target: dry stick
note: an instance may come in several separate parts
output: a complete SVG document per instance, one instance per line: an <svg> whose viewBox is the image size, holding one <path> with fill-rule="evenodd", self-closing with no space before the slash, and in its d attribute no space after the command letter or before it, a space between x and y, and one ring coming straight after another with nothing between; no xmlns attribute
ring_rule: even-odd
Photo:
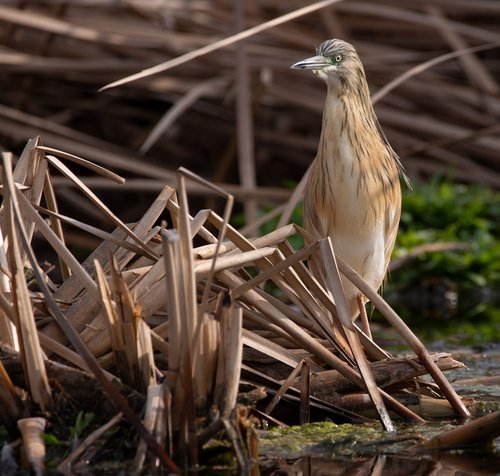
<svg viewBox="0 0 500 476"><path fill-rule="evenodd" d="M147 385L143 388L139 376L139 359L138 338L137 334L138 330L136 309L134 301L128 287L124 281L118 268L117 263L112 254L110 257L110 279L111 297L115 304L116 308L116 321L113 323L115 327L114 330L121 336L123 347L122 349L125 363L128 368L128 375L134 388L146 389Z"/></svg>
<svg viewBox="0 0 500 476"><path fill-rule="evenodd" d="M470 54L457 57L465 73L468 77L470 82L480 90L484 94L498 95L499 89L498 84L476 55ZM428 5L426 9L439 29L442 36L454 51L467 49L467 45L461 36L454 30L448 27L448 19L439 7L432 5Z"/></svg>
<svg viewBox="0 0 500 476"><path fill-rule="evenodd" d="M220 246L224 239L226 231L232 211L234 200L234 196L228 193L219 187L213 184L190 171L182 167L178 169L178 174L187 177L196 182L205 186L209 189L214 191L226 198L226 202L223 215L222 223L219 227L219 235L217 238L215 253L203 292L199 311L199 315L203 316L208 298L208 292L213 281L214 272ZM186 192L185 188L180 192L184 201L185 198L186 221L189 217L189 209L188 209ZM190 256L191 266L188 272L193 273L193 280L194 278L194 274L192 260L192 243L190 246ZM212 212L206 217L209 218L214 213Z"/></svg>
<svg viewBox="0 0 500 476"><path fill-rule="evenodd" d="M2 220L0 220L0 307L3 311L0 311L0 341L10 346L19 352L20 348L15 322L10 304L5 297L5 295L10 295L11 291L11 281L9 276L10 274L6 252L6 244L1 226ZM1 212L5 210L5 199ZM3 304L7 304L7 308L5 310Z"/></svg>
<svg viewBox="0 0 500 476"><path fill-rule="evenodd" d="M500 435L500 410L482 417L453 429L435 437L424 443L422 447L413 447L415 451L442 448L455 448L468 445L475 445L491 441Z"/></svg>
<svg viewBox="0 0 500 476"><path fill-rule="evenodd" d="M232 297L235 299L249 290L258 286L262 283L273 277L273 275L280 273L299 261L302 261L308 258L315 250L319 248L319 242L315 242L298 251L291 256L284 259L278 263L261 272L253 278L247 281L241 286L232 290Z"/></svg>
<svg viewBox="0 0 500 476"><path fill-rule="evenodd" d="M267 248L261 248L253 251L243 252L239 254L232 254L219 257L215 266L214 267L212 259L199 261L194 261L195 268L194 270L197 276L202 276L210 272L211 268L215 272L229 268L247 266L259 259L267 257L277 252L275 248L265 247Z"/></svg>
<svg viewBox="0 0 500 476"><path fill-rule="evenodd" d="M117 238L111 233L106 232L100 229L59 213L50 209L46 209L40 206L34 206L37 211L47 215L51 218L51 224L53 223L52 218L56 218L59 224L61 221L80 229L81 230L91 234L103 240L112 243L139 255L143 254L143 250L134 244L121 239ZM58 235L62 243L65 241Z"/></svg>
<svg viewBox="0 0 500 476"><path fill-rule="evenodd" d="M29 140L24 148L13 172L13 177L15 182L24 184L26 182L32 155L35 148L41 143L41 139L38 136Z"/></svg>
<svg viewBox="0 0 500 476"><path fill-rule="evenodd" d="M101 296L101 300L100 304L107 321L108 327L108 332L110 340L112 352L114 356L114 361L117 367L118 373L123 380L130 385L136 381L133 377L134 373L133 362L130 362L131 359L127 359L127 352L134 351L135 347L130 349L126 346L123 325L118 314L118 303L113 301L110 289L100 263L96 259L95 263L97 282Z"/></svg>
<svg viewBox="0 0 500 476"><path fill-rule="evenodd" d="M122 413L119 413L113 417L105 424L94 431L84 439L82 443L73 451L58 465L57 470L59 472L66 475L71 473L71 464L78 458L91 446L108 431L121 422L123 418Z"/></svg>
<svg viewBox="0 0 500 476"><path fill-rule="evenodd" d="M169 385L172 391L175 414L173 424L176 431L180 425L180 435L177 446L179 450L189 451L192 464L197 464L198 459L197 448L197 437L194 402L195 398L195 390L193 386L194 364L193 357L195 342L193 337L198 319L196 301L196 288L194 279L189 222L189 213L187 207L187 199L183 174L179 174L180 194L179 221L179 234L174 231L161 231L164 242L165 270L167 274L167 284L169 319L169 341L172 345L171 353L177 349L178 354L172 360L172 365L169 358ZM187 446L190 440L191 445Z"/></svg>
<svg viewBox="0 0 500 476"><path fill-rule="evenodd" d="M206 54L236 43L274 27L321 9L332 5L342 0L322 0L288 13L269 21L260 24L236 34L215 42L193 51L187 53L133 75L126 77L102 87L101 91L121 85L162 72L190 61Z"/></svg>
<svg viewBox="0 0 500 476"><path fill-rule="evenodd" d="M50 170L47 168L45 175L45 182L43 191L48 210L56 214L58 213L58 206L54 189L51 179ZM50 215L50 222L52 228L62 244L65 245L65 240L60 218L57 215ZM62 277L64 281L70 277L71 273L70 269L62 259L58 256L59 265Z"/></svg>
<svg viewBox="0 0 500 476"><path fill-rule="evenodd" d="M45 429L46 423L46 419L41 417L28 417L16 421L21 434L24 453L24 456L30 464L35 476L43 476L45 469L44 463L46 452L45 443L41 435Z"/></svg>
<svg viewBox="0 0 500 476"><path fill-rule="evenodd" d="M183 278L183 285L185 296L185 301L183 304L185 308L186 329L188 338L188 343L189 353L195 366L194 341L195 329L197 328L198 316L196 286L193 259L189 209L186 187L186 178L188 174L186 170L180 168L177 172L179 205L178 224L178 229L181 245L182 267L184 271Z"/></svg>
<svg viewBox="0 0 500 476"><path fill-rule="evenodd" d="M293 346L298 347L299 345L284 331L281 328L270 322L263 316L247 307L244 307L244 315L245 321L244 323L248 325L250 323L257 325L260 329L268 332L277 337L285 340Z"/></svg>
<svg viewBox="0 0 500 476"><path fill-rule="evenodd" d="M99 294L95 283L86 271L59 239L55 233L35 210L33 206L19 190L17 196L19 200L19 203L26 215L29 216L38 227L38 229L60 257L66 262L68 266L77 277L88 292L98 303L99 301Z"/></svg>
<svg viewBox="0 0 500 476"><path fill-rule="evenodd" d="M436 242L434 243L426 243L422 245L419 245L407 251L407 253L392 260L391 261L389 267L389 272L392 272L402 267L407 263L425 253L430 253L452 251L466 251L471 249L471 245L469 243L457 242Z"/></svg>
<svg viewBox="0 0 500 476"><path fill-rule="evenodd" d="M288 200L278 223L277 228L280 228L286 225L289 221L292 214L298 203L302 200L304 192L307 182L310 171L312 167L312 163L311 163L299 182L296 187L292 195Z"/></svg>
<svg viewBox="0 0 500 476"><path fill-rule="evenodd" d="M44 349L49 351L57 355L68 362L72 364L73 366L78 367L88 373L91 373L91 371L86 364L84 359L80 355L54 339L39 331L38 333L41 345ZM103 370L106 376L111 380L118 378L105 370Z"/></svg>
<svg viewBox="0 0 500 476"><path fill-rule="evenodd" d="M271 321L283 329L306 350L320 358L326 363L352 381L360 388L364 389L365 386L358 372L352 368L329 351L301 328L259 295L255 290L249 290L245 295L240 297L240 300L247 303L267 315ZM395 399L383 391L381 391L382 396L394 411L405 418L422 423L424 420L408 409ZM226 271L223 271L217 274L217 278L230 289L234 288L242 284L242 279Z"/></svg>
<svg viewBox="0 0 500 476"><path fill-rule="evenodd" d="M119 184L125 183L125 179L117 174L107 169L92 162L77 156L73 154L49 147L39 145L36 148L41 151L51 153L55 155L75 163L96 173Z"/></svg>
<svg viewBox="0 0 500 476"><path fill-rule="evenodd" d="M372 102L374 105L394 89L405 82L409 79L440 63L465 55L500 47L500 42L494 42L453 52L442 55L417 65L411 68L388 83L372 95Z"/></svg>
<svg viewBox="0 0 500 476"><path fill-rule="evenodd" d="M253 246L253 248L261 248L275 245L280 242L285 240L291 236L297 234L297 225L291 224L271 232L265 236L253 239L247 239ZM194 249L193 251L196 257L207 259L215 254L216 244L209 244ZM236 250L235 252L240 252L238 247L233 241L226 241L220 245L219 252L221 254Z"/></svg>
<svg viewBox="0 0 500 476"><path fill-rule="evenodd" d="M310 422L310 387L311 367L309 362L305 361L302 367L300 378L300 402L299 417L299 421L301 425L306 424Z"/></svg>
<svg viewBox="0 0 500 476"><path fill-rule="evenodd" d="M368 393L380 417L382 424L387 431L394 431L394 427L383 401L378 387L376 383L360 343L352 322L342 285L330 236L320 242L320 248L326 273L325 277L328 287L332 293L334 298L338 316L350 346L361 376L365 382Z"/></svg>
<svg viewBox="0 0 500 476"><path fill-rule="evenodd" d="M139 152L142 154L146 154L171 125L178 119L180 115L188 109L195 102L201 97L214 92L214 88L216 90L221 88L226 85L229 79L217 77L205 81L189 90L188 92L173 104L152 130L139 148Z"/></svg>
<svg viewBox="0 0 500 476"><path fill-rule="evenodd" d="M101 31L56 19L38 12L27 10L20 10L6 6L0 6L0 18L4 21L47 32L58 35L62 35L77 40L99 44L128 47L157 48L164 46L164 42L158 39L142 38L132 37L132 42L130 37L119 33Z"/></svg>
<svg viewBox="0 0 500 476"><path fill-rule="evenodd" d="M239 181L243 187L251 190L256 188L256 171L254 151L254 139L253 116L251 102L248 56L244 42L239 42L236 46L236 59L235 63L236 77L236 117L237 145L238 155L237 153ZM244 3L239 0L233 0L236 24L236 30L239 32L244 29L245 19ZM257 210L258 202L254 199L249 199L244 202L244 214L246 223L251 223L255 221L257 217Z"/></svg>
<svg viewBox="0 0 500 476"><path fill-rule="evenodd" d="M301 371L305 362L302 358L298 364L292 371L288 376L277 392L273 398L265 408L263 411L267 414L271 414L271 413L279 402L282 396L285 394L288 389L294 382L297 377Z"/></svg>
<svg viewBox="0 0 500 476"><path fill-rule="evenodd" d="M304 308L304 312L308 315L311 322L316 324L318 331L325 336L328 340L344 357L347 361L351 361L349 354L350 352L334 333L329 321L325 318L323 310L319 306L314 297L293 270L293 266L302 260L307 258L320 244L316 241L310 245L296 252L291 253L285 258L282 253L278 251L274 260L271 255L272 266L263 268L266 269L255 277L247 281L240 287L232 290L233 297L236 298L247 290L255 287L261 282L270 278L274 280L278 286L282 287L282 280L277 280L275 275L282 272L284 277L297 295L295 301L293 296L289 296L296 302L299 307ZM282 244L277 244L280 248ZM257 291L262 294L261 290Z"/></svg>
<svg viewBox="0 0 500 476"><path fill-rule="evenodd" d="M305 312L317 325L321 330L323 335L330 343L343 357L347 362L352 363L353 361L351 350L346 341L344 336L336 332L328 315L318 302L316 297L301 279L293 267L299 263L295 262L282 273L286 280L295 291L298 297L298 301L301 307L304 307ZM278 244L279 250L277 254L281 260L285 260L284 255L280 250L285 247L284 244ZM330 311L335 319L338 319L336 309ZM286 259L290 259L296 252Z"/></svg>
<svg viewBox="0 0 500 476"><path fill-rule="evenodd" d="M208 209L203 209L198 212L191 220L191 233L192 237L193 237L199 233L209 216L212 210Z"/></svg>
<svg viewBox="0 0 500 476"><path fill-rule="evenodd" d="M163 258L165 269L166 286L167 296L168 326L170 353L168 361L167 382L174 400L174 405L180 405L180 402L184 400L182 393L182 385L178 381L178 377L181 370L182 350L183 339L186 339L186 332L182 332L181 302L180 301L181 293L178 285L183 286L183 278L179 275L182 271L179 261L181 253L181 247L179 235L174 231L170 231L162 229L161 233L163 244Z"/></svg>
<svg viewBox="0 0 500 476"><path fill-rule="evenodd" d="M146 169L139 155L132 153L127 149L96 138L50 121L45 117L43 118L25 113L0 104L0 118L4 117L4 121L0 120L2 129L16 136L21 124L23 132L22 139L31 131L36 134L42 131L46 140L59 145L63 149L77 150L80 155L92 158L99 162L143 176L160 179L157 190L161 190L165 185L166 180L172 181L174 177L173 173L160 166L149 163ZM98 177L93 177L97 182L109 184L109 180ZM115 188L118 184L112 184Z"/></svg>
<svg viewBox="0 0 500 476"><path fill-rule="evenodd" d="M193 385L196 391L195 400L195 404L196 408L207 408L211 402L210 398L212 395L213 386L218 368L217 363L218 356L221 354L218 351L223 347L219 345L221 341L221 334L219 321L213 318L209 313L205 313L200 317L200 321L195 340L196 346L196 351L202 358L198 358L196 363L193 367Z"/></svg>
<svg viewBox="0 0 500 476"><path fill-rule="evenodd" d="M402 150L399 155L403 158L409 157L424 152L430 152L435 154L437 148L442 149L445 147L462 143L488 135L493 135L498 133L500 129L500 124L492 125L462 133L458 136L451 137L446 137L421 143ZM465 168L470 169L470 173L474 173L478 180L493 180L493 184L500 184L500 180L495 180L495 176L491 177L491 171L484 167L479 166L470 160L454 154L449 158L442 159L454 165L460 165Z"/></svg>
<svg viewBox="0 0 500 476"><path fill-rule="evenodd" d="M270 211L259 217L251 223L246 224L241 228L237 229L242 235L246 236L250 234L254 234L258 232L259 228L264 224L270 221L278 215L283 213L286 204L282 204L275 207Z"/></svg>
<svg viewBox="0 0 500 476"><path fill-rule="evenodd" d="M115 225L119 227L133 240L134 240L148 257L154 260L158 258L144 242L131 230L114 214L111 211L77 176L58 159L52 155L47 155L47 160L75 184L77 185L87 198L102 211L105 216L112 221Z"/></svg>
<svg viewBox="0 0 500 476"><path fill-rule="evenodd" d="M409 385L414 379L427 374L427 371L424 366L420 364L417 357L411 359L404 357L402 358L393 358L371 363L370 367L378 386L384 388L398 386ZM315 396L325 399L334 398L338 398L339 394L346 394L355 392L357 390L353 384L342 376L336 370L324 370L321 372L315 372L313 376L311 385ZM450 354L440 353L442 354L432 354L432 358L436 361L438 366L444 370L463 369L465 366L459 362L452 359Z"/></svg>
<svg viewBox="0 0 500 476"><path fill-rule="evenodd" d="M21 233L21 240L26 250L34 273L42 293L45 298L45 303L50 313L59 325L71 344L83 359L90 370L102 386L108 395L111 401L123 414L125 418L135 429L146 442L150 451L160 459L161 463L171 471L175 473L179 473L179 469L171 459L157 443L150 433L145 429L138 417L129 405L127 401L116 388L99 365L96 359L83 342L80 336L66 319L64 315L54 301L44 280L35 256L24 233Z"/></svg>
<svg viewBox="0 0 500 476"><path fill-rule="evenodd" d="M330 296L318 282L309 269L302 263L298 263L294 268L297 274L307 287L336 319L338 319L336 307ZM357 330L358 333L364 347L370 357L375 360L382 360L391 356L371 340L366 337L361 331ZM288 244L287 247L280 246L280 250L284 253L285 256L292 252ZM306 239L309 239L307 231L297 228L303 234ZM340 326L341 331L343 332L342 326Z"/></svg>
<svg viewBox="0 0 500 476"><path fill-rule="evenodd" d="M164 427L164 421L166 412L163 393L164 389L162 385L152 385L147 388L147 398L145 406L144 424L147 429L154 434L156 434L158 443L162 445L163 438L158 438L157 431L159 426ZM134 470L133 474L140 475L144 464L147 448L143 440L141 441L138 446L135 457L134 464Z"/></svg>
<svg viewBox="0 0 500 476"><path fill-rule="evenodd" d="M415 352L420 360L455 410L458 414L465 417L471 416L469 412L462 401L439 368L430 356L425 347L411 330L377 292L372 286L367 283L344 261L338 257L337 262L339 270L363 293L384 316Z"/></svg>
<svg viewBox="0 0 500 476"><path fill-rule="evenodd" d="M221 331L219 345L219 353L218 358L214 400L218 405L220 413L222 418L229 418L236 405L241 371L243 345L242 338L242 308L228 302L223 304L221 316Z"/></svg>
<svg viewBox="0 0 500 476"><path fill-rule="evenodd" d="M437 28L430 20L428 15L410 10L375 3L359 1L345 2L341 4L339 10L355 14L360 14L391 19L401 22L407 22L428 27ZM494 31L488 29L476 27L462 22L449 20L449 27L455 31L474 38L484 41L499 41L500 35Z"/></svg>
<svg viewBox="0 0 500 476"><path fill-rule="evenodd" d="M331 298L331 295L321 286L308 268L301 261L292 267L303 284L316 299L320 303L326 308L337 321L341 333L335 334L336 339L348 355L350 354L349 347L347 344L343 329L338 320L337 311L334 303ZM368 356L375 360L380 360L389 357L389 354L382 349L371 340L367 338L364 334L358 331L359 336ZM284 256L290 256L295 253L288 242L277 245Z"/></svg>
<svg viewBox="0 0 500 476"><path fill-rule="evenodd" d="M82 182L93 189L118 190L152 192L160 191L164 188L166 184L174 186L176 181L170 176L164 179L152 178L130 178L122 185L112 183L105 179L100 177L88 176L81 176ZM231 193L241 201L251 198L256 198L265 199L269 201L281 201L286 199L291 196L291 191L287 188L260 186L254 190L244 189L241 185L228 183L218 184L227 191ZM188 184L189 193L193 195L212 196L217 195L212 191L208 190L196 184ZM59 176L57 176L52 179L56 187L75 187L73 183L65 177ZM144 165L140 165L143 169L139 172L134 170L133 173L143 175L144 170ZM2 125L0 119L0 129L3 129ZM129 159L129 163L133 163L132 159ZM140 162L136 158L135 162Z"/></svg>
<svg viewBox="0 0 500 476"><path fill-rule="evenodd" d="M30 202L37 204L39 204L42 196L45 179L45 172L49 166L42 153L36 149L33 149L30 155L30 159L27 176L24 185L30 186L30 190L23 193ZM25 221L25 226L30 243L34 234L35 225L27 219Z"/></svg>
<svg viewBox="0 0 500 476"><path fill-rule="evenodd" d="M134 231L140 236L144 236L158 218L164 209L173 192L173 188L166 186L160 193L140 220L133 227ZM67 317L80 333L92 318L96 312L98 300L94 305L89 303L87 296L83 294L71 306L65 313ZM110 248L112 250L116 258L119 259L121 267L124 267L129 261L135 257L135 253L121 249L115 250L115 246L105 241L95 250L91 254L83 263L83 267L90 272L94 259L98 259L105 269L109 268L107 262ZM70 278L63 282L54 294L54 299L61 299L65 301L71 301L77 297L83 289L81 284L74 274ZM44 332L48 333L62 340L64 339L59 328L56 323L52 323L44 328ZM113 231L112 235L119 235L126 239L126 233L118 227Z"/></svg>
<svg viewBox="0 0 500 476"><path fill-rule="evenodd" d="M268 356L293 368L294 368L303 360L301 357L287 349L257 334L246 329L242 329L242 336L243 344L260 352ZM325 369L314 363L312 365L314 372L321 372Z"/></svg>
<svg viewBox="0 0 500 476"><path fill-rule="evenodd" d="M150 271L131 283L130 287L137 297L138 304L142 309L142 314L144 318L149 317L164 304L163 282L159 280L164 276L163 263L159 260L151 267ZM88 343L90 349L95 355L99 355L109 349L109 335L105 332L100 332L107 326L103 314L99 313L94 318L81 333L82 338Z"/></svg>
<svg viewBox="0 0 500 476"><path fill-rule="evenodd" d="M306 315L309 315L311 324L316 327L315 331L323 331L326 337L335 348L349 361L350 359L341 344L337 342L333 333L330 327L325 321L324 317L319 307L307 306L309 304L314 305L314 300L297 277L292 271L285 269L282 276L273 274L271 278L299 308L303 310ZM228 234L234 243L241 249L245 251L255 249L255 246L232 227L228 226ZM266 270L272 267L273 263L268 258L264 258L255 262L259 268ZM220 226L221 219L214 213L212 213L210 222L216 226ZM283 304L269 296L267 299L275 302L275 306L283 308ZM297 294L293 285L296 285L301 295ZM258 288L257 292L262 295L263 291ZM284 310L283 314L288 314ZM296 230L297 226L292 228Z"/></svg>
<svg viewBox="0 0 500 476"><path fill-rule="evenodd" d="M30 395L43 411L48 411L51 403L50 389L35 322L34 314L24 274L24 263L21 259L20 243L18 241L19 235L24 243L24 253L28 252L29 239L24 224L16 194L17 189L14 182L12 172L12 157L10 153L2 153L2 181L5 188L4 198L7 215L7 227L9 242L8 251L11 274L12 308L19 337L23 370L29 385ZM19 192L20 196L25 200L27 199ZM39 280L43 279L40 274L37 278Z"/></svg>

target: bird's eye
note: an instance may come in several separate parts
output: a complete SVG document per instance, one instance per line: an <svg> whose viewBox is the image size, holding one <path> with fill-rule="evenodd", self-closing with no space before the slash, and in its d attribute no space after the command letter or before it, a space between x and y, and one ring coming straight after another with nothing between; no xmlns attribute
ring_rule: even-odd
<svg viewBox="0 0 500 476"><path fill-rule="evenodd" d="M341 54L337 54L339 55L332 56L328 58L328 61L333 65L337 65L342 61L343 57Z"/></svg>

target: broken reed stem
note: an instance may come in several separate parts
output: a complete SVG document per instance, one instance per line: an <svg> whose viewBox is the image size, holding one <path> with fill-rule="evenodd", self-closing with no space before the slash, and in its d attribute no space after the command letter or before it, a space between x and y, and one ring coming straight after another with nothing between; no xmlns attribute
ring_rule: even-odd
<svg viewBox="0 0 500 476"><path fill-rule="evenodd" d="M120 423L123 419L122 413L119 413L114 416L105 424L86 437L81 444L62 461L57 467L57 471L63 474L71 474L71 466L73 462L83 455L85 451L93 445L100 438L107 432Z"/></svg>
<svg viewBox="0 0 500 476"><path fill-rule="evenodd" d="M48 210L57 214L58 212L58 207L55 193L51 178L50 170L47 168L45 175L44 189L43 191ZM65 246L65 240L60 219L54 215L50 215L50 220L51 226L61 243ZM71 271L62 258L58 255L58 259L62 277L64 281L71 276Z"/></svg>
<svg viewBox="0 0 500 476"><path fill-rule="evenodd" d="M161 445L165 441L166 433L166 412L163 391L163 385L155 385L148 386L147 391L147 397L145 407L144 424L145 428L155 436L157 443ZM139 475L142 471L146 455L147 447L144 441L141 439L136 452L135 460L133 465L135 474Z"/></svg>
<svg viewBox="0 0 500 476"><path fill-rule="evenodd" d="M0 340L11 347L15 350L20 351L20 346L12 307L11 305L5 296L11 295L11 281L8 275L9 266L6 254L7 243L4 238L3 231L0 227ZM3 209L5 210L5 200Z"/></svg>
<svg viewBox="0 0 500 476"><path fill-rule="evenodd" d="M48 310L75 349L84 360L86 364L109 396L110 400L121 410L124 416L132 425L138 433L146 442L150 451L158 457L163 465L173 472L178 473L179 469L144 427L138 417L129 405L127 400L122 396L100 366L93 355L85 345L81 337L71 324L70 324L53 299L44 279L35 256L25 235L21 233L20 237L27 254L34 274L44 298Z"/></svg>
<svg viewBox="0 0 500 476"><path fill-rule="evenodd" d="M179 235L175 231L163 230L161 232L163 243L167 299L167 309L169 318L168 323L170 354L168 361L167 383L174 398L174 405L180 404L184 397L180 394L182 386L176 384L179 377L182 354L182 348L183 336L182 331L180 303L181 291L178 285L182 286L182 280L180 275L181 269L179 260L181 253L181 247Z"/></svg>
<svg viewBox="0 0 500 476"><path fill-rule="evenodd" d="M63 174L71 180L94 205L113 223L120 228L143 250L144 254L155 261L159 258L152 252L152 251L148 245L147 245L114 214L111 211L96 195L63 163L55 157L50 155L46 155L47 160Z"/></svg>
<svg viewBox="0 0 500 476"><path fill-rule="evenodd" d="M285 267L282 273L272 273L269 278L286 294L289 299L301 309L306 317L304 325L314 326L316 331L324 335L337 350L348 362L350 358L344 349L337 341L334 334L332 333L331 326L325 320L322 311L316 306L308 307L309 304L315 304L314 299L294 272L289 267ZM241 251L249 251L257 249L254 245L230 225L227 231L228 236L236 245ZM261 270L266 271L272 268L274 264L269 258L264 258L256 261L255 263ZM271 296L266 297L287 316L290 308ZM213 212L210 216L210 222L215 226L220 227L222 221L220 217ZM290 229L296 231L299 227L293 227ZM293 264L293 258L289 261ZM261 289L256 292L262 293Z"/></svg>
<svg viewBox="0 0 500 476"><path fill-rule="evenodd" d="M38 417L19 419L17 423L22 436L23 449L27 459L31 466L35 475L40 476L44 475L46 449L45 448L45 443L41 436L45 429L47 419Z"/></svg>
<svg viewBox="0 0 500 476"><path fill-rule="evenodd" d="M281 398L292 385L297 377L301 372L305 361L302 359L298 364L292 371L288 376L276 393L275 395L265 408L263 411L267 414L270 415L278 403Z"/></svg>
<svg viewBox="0 0 500 476"><path fill-rule="evenodd" d="M422 447L414 447L413 449L419 452L423 450L433 449L462 447L470 445L476 445L493 440L500 435L500 411L497 411L470 422L446 432L431 439L424 443Z"/></svg>
<svg viewBox="0 0 500 476"><path fill-rule="evenodd" d="M200 316L204 315L210 287L213 281L216 263L219 253L220 246L224 239L229 220L232 212L234 201L234 196L228 193L224 190L190 171L182 167L178 168L178 176L186 177L219 194L226 199L222 222L218 228L219 232L216 242L215 254L212 260L211 267L208 274L207 281L204 288L199 311ZM186 219L189 220L189 210L187 202L187 197L182 196L182 203L184 203ZM214 212L211 211L203 217L203 221L198 225L200 230L204 221L210 218L213 213ZM192 257L192 242L190 250ZM184 188L184 195L186 192Z"/></svg>
<svg viewBox="0 0 500 476"><path fill-rule="evenodd" d="M223 304L221 315L221 326L218 363L214 395L214 400L218 406L220 413L223 418L228 418L232 413L236 405L241 371L243 343L242 338L243 312L242 307L227 302Z"/></svg>
<svg viewBox="0 0 500 476"><path fill-rule="evenodd" d="M300 393L299 421L301 425L306 424L310 422L310 398L311 394L310 390L311 370L311 366L308 361L304 361L304 365L302 367L300 377L300 386L299 384Z"/></svg>
<svg viewBox="0 0 500 476"><path fill-rule="evenodd" d="M186 326L184 333L187 338L188 352L194 366L194 344L193 340L198 323L198 315L197 300L195 276L192 255L192 238L190 228L190 221L189 210L186 187L186 178L182 171L178 170L177 175L179 195L179 225L178 230L181 247L181 267L182 273L176 276L181 280L182 285L183 299L179 300L181 308L183 322Z"/></svg>
<svg viewBox="0 0 500 476"><path fill-rule="evenodd" d="M76 259L74 256L60 240L54 232L36 211L33 206L24 196L19 190L17 196L24 213L31 218L37 227L38 231L41 232L44 237L61 259L65 261L69 267L96 302L99 302L99 294L95 283L88 273Z"/></svg>
<svg viewBox="0 0 500 476"><path fill-rule="evenodd" d="M22 243L25 253L29 253L29 242L17 199L16 188L12 173L12 156L8 153L2 153L2 180L4 188L4 194L5 208L7 212L8 251L11 279L11 288L13 299L13 308L20 345L23 368L33 400L45 411L49 410L51 401L49 385L35 321L34 313L27 286L24 273L24 263L21 259L20 243ZM43 279L40 275L37 279Z"/></svg>
<svg viewBox="0 0 500 476"><path fill-rule="evenodd" d="M267 315L272 322L283 329L306 350L318 357L352 381L360 388L365 388L364 382L356 371L329 351L301 328L259 295L255 290L250 290L238 299L257 309ZM383 391L381 391L383 397L394 411L405 418L422 423L424 420L404 406L392 397ZM216 275L218 280L231 289L242 284L242 279L226 271L222 271Z"/></svg>
<svg viewBox="0 0 500 476"><path fill-rule="evenodd" d="M377 292L374 288L364 281L349 265L339 258L337 261L340 271L369 299L414 351L420 360L458 414L464 417L470 416L469 412L462 401L444 375L429 355L425 347L411 330Z"/></svg>
<svg viewBox="0 0 500 476"><path fill-rule="evenodd" d="M320 242L320 248L325 270L325 278L328 288L332 293L340 322L347 338L356 363L369 395L379 415L381 421L386 431L394 431L394 427L383 401L376 383L352 322L342 285L330 236Z"/></svg>

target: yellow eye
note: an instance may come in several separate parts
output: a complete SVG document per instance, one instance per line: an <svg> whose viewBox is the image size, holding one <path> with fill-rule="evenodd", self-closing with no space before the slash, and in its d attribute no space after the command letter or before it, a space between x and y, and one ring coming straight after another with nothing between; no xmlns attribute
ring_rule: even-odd
<svg viewBox="0 0 500 476"><path fill-rule="evenodd" d="M335 66L339 64L342 61L343 57L342 55L338 54L339 55L332 56L328 58L328 62L333 65Z"/></svg>

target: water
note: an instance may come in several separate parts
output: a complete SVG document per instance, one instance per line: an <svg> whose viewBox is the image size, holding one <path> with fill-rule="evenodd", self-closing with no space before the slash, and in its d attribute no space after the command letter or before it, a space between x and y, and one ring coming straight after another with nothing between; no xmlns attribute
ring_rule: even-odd
<svg viewBox="0 0 500 476"><path fill-rule="evenodd" d="M367 425L338 425L328 422L309 425L262 434L260 449L260 473L264 475L446 475L500 475L500 438L490 444L447 451L418 452L419 443L452 428L461 422L454 421L435 421L420 425L409 425L396 422L397 430L395 434L384 433L378 423ZM464 363L467 368L446 372L447 376L461 396L474 398L477 402L475 410L477 416L500 410L500 345L492 343L472 348L455 348L452 352L455 359ZM450 352L449 342L442 340L428 345L429 351Z"/></svg>

